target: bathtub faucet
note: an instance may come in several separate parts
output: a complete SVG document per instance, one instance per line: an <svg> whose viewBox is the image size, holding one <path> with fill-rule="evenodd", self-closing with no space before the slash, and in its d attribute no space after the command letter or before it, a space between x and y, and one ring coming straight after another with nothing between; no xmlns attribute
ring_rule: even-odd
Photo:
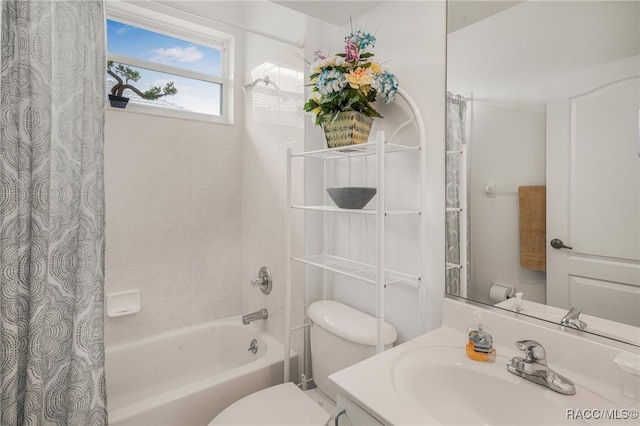
<svg viewBox="0 0 640 426"><path fill-rule="evenodd" d="M247 325L254 321L262 319L267 319L268 317L268 313L267 309L261 309L261 310L251 313L242 316L242 321L243 325Z"/></svg>

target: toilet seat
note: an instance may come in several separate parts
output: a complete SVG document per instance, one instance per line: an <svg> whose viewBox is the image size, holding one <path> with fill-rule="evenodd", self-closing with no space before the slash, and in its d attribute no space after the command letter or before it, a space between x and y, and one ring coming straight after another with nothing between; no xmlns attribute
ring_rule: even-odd
<svg viewBox="0 0 640 426"><path fill-rule="evenodd" d="M292 383L288 382L259 391L247 396L232 404L224 410L210 422L208 426L254 425L300 426L305 425L324 426L328 424L331 416L315 402L296 386Z"/></svg>

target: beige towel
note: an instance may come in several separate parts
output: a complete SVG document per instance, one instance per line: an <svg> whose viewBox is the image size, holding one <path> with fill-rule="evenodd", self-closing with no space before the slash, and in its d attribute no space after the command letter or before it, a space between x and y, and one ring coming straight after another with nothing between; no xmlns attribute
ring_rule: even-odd
<svg viewBox="0 0 640 426"><path fill-rule="evenodd" d="M520 250L520 263L522 267L533 270L546 271L546 186L542 185L540 186L522 186L518 188L519 208L519 228Z"/></svg>

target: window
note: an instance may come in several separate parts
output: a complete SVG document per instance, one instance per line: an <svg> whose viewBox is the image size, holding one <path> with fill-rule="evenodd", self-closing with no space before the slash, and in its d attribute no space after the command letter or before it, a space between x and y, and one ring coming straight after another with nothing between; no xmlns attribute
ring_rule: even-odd
<svg viewBox="0 0 640 426"><path fill-rule="evenodd" d="M227 77L227 42L219 37L215 38L204 34L195 42L193 29L194 25L189 25L189 30L182 32L174 19L170 21L177 28L167 28L169 24L158 22L158 28L151 29L148 21L145 27L132 23L135 19L123 19L119 18L107 18L107 45L108 55L107 92L112 94L112 88L120 83L134 87L125 87L121 95L130 99L127 108L167 113L171 115L207 118L225 118L228 114L227 100L230 86Z"/></svg>

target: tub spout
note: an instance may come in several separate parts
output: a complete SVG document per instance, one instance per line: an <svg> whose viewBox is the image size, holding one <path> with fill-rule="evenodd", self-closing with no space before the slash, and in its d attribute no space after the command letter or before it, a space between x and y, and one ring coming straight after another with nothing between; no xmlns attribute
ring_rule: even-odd
<svg viewBox="0 0 640 426"><path fill-rule="evenodd" d="M261 309L261 310L251 313L242 316L242 324L247 325L254 321L262 319L267 319L268 317L268 313L267 309Z"/></svg>

